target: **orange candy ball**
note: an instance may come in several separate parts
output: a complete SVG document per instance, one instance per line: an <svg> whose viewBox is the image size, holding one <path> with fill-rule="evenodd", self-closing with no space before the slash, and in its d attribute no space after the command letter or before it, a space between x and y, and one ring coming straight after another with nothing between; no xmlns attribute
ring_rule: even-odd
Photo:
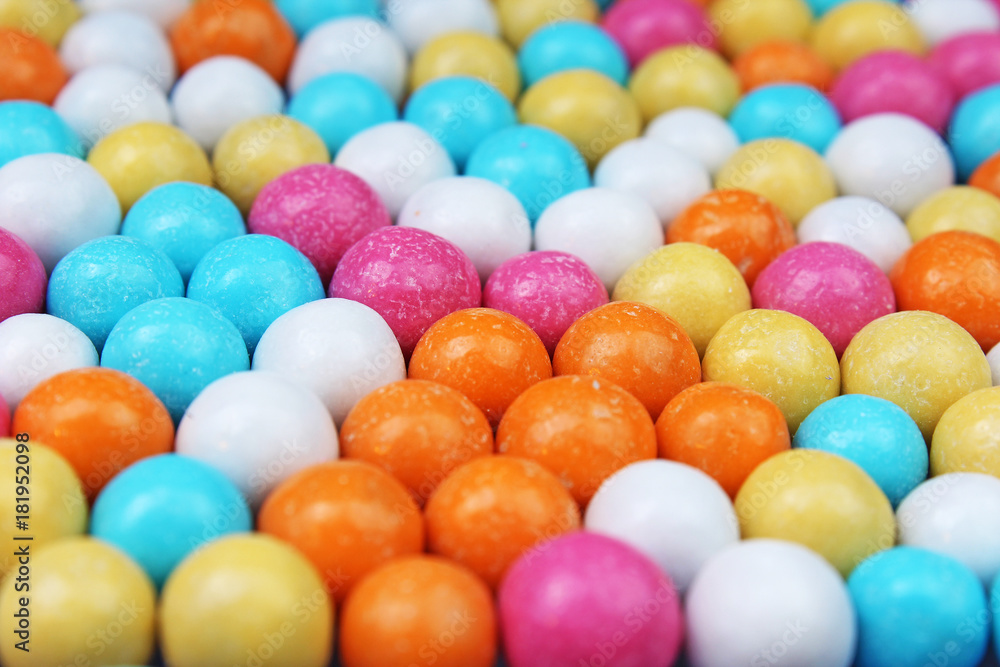
<svg viewBox="0 0 1000 667"><path fill-rule="evenodd" d="M988 191L998 197L1000 197L1000 151L987 159L978 166L969 179L968 185Z"/></svg>
<svg viewBox="0 0 1000 667"><path fill-rule="evenodd" d="M564 334L554 353L553 366L556 375L579 375L603 378L628 391L642 403L654 421L677 393L701 380L701 368L698 354L690 338L677 322L656 308L636 302L620 301L601 306L580 317Z"/></svg>
<svg viewBox="0 0 1000 667"><path fill-rule="evenodd" d="M834 78L834 69L809 47L795 42L772 41L760 44L741 54L733 62L733 67L740 81L743 91L749 91L762 86L777 83L799 83L811 86L821 91L829 90Z"/></svg>
<svg viewBox="0 0 1000 667"><path fill-rule="evenodd" d="M1000 339L1000 244L986 236L964 231L947 231L930 235L912 246L894 266L890 275L899 310L925 310L943 315L966 329L987 353Z"/></svg>
<svg viewBox="0 0 1000 667"><path fill-rule="evenodd" d="M414 556L395 560L372 572L357 585L344 604L340 628L340 656L343 667L406 667L432 664L436 667L493 667L497 651L497 622L491 593L485 584L465 568L435 556Z"/></svg>
<svg viewBox="0 0 1000 667"><path fill-rule="evenodd" d="M551 362L546 348L536 333L515 316L493 309L475 308L457 311L446 316L430 327L416 344L409 366L409 378L440 382L461 392L483 411L492 426L496 426L511 403L528 387L552 376Z"/></svg>
<svg viewBox="0 0 1000 667"><path fill-rule="evenodd" d="M47 104L51 104L68 79L68 75L54 49L38 37L30 36L18 30L0 27L0 100L33 100Z"/></svg>
<svg viewBox="0 0 1000 667"><path fill-rule="evenodd" d="M293 30L272 3L266 0L197 0L185 11L171 29L170 39L181 73L198 63L213 56L226 55L240 56L255 63L267 72L279 83L284 81L295 52L296 42Z"/></svg>
<svg viewBox="0 0 1000 667"><path fill-rule="evenodd" d="M337 602L342 601L359 579L382 564L401 556L423 552L424 543L424 524L420 511L404 486L382 470L365 462L340 460L308 467L283 482L264 500L258 518L258 530L286 541L301 551L319 571L330 594Z"/></svg>
<svg viewBox="0 0 1000 667"><path fill-rule="evenodd" d="M576 501L555 476L535 461L509 456L495 456L475 460L459 468L443 482L427 504L426 513L428 544L430 551L455 561L469 568L495 589L512 562L536 545L579 528L582 519Z"/></svg>
<svg viewBox="0 0 1000 667"><path fill-rule="evenodd" d="M523 393L510 407L500 424L497 433L497 449L502 454L532 459L540 463L557 476L581 506L586 506L603 481L620 469L631 463L656 457L656 438L654 424L643 404L622 388L600 378L574 375L556 377L535 385Z"/></svg>
<svg viewBox="0 0 1000 667"><path fill-rule="evenodd" d="M12 433L29 433L31 440L43 443L63 456L76 471L90 500L122 469L143 458L172 451L174 435L173 423L163 403L143 384L125 373L108 368L90 367L60 373L36 385L19 404L13 416Z"/></svg>
<svg viewBox="0 0 1000 667"><path fill-rule="evenodd" d="M662 457L696 467L715 479L731 497L735 497L746 478L762 462L774 455L790 449L791 443L786 420L777 405L757 392L728 383L706 382L682 391L665 409L656 424L659 452Z"/></svg>
<svg viewBox="0 0 1000 667"><path fill-rule="evenodd" d="M341 454L348 458L362 460L380 467L405 485L421 507L438 486L455 468L475 458L492 455L494 442L492 428L482 412L467 398L455 389L433 382L418 380L402 380L385 385L369 393L358 402L345 419L340 434Z"/></svg>
<svg viewBox="0 0 1000 667"><path fill-rule="evenodd" d="M667 231L667 243L692 242L716 249L729 259L737 268L751 288L762 270L781 254L796 244L796 237L793 228L779 208L763 197L744 190L718 190L705 195L694 202L673 221Z"/></svg>

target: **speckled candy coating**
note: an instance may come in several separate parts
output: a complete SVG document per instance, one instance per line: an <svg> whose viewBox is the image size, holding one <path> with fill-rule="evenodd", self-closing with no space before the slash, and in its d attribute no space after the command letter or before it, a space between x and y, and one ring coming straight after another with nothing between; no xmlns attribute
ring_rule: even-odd
<svg viewBox="0 0 1000 667"><path fill-rule="evenodd" d="M965 34L953 37L937 45L928 58L928 63L948 79L958 96L962 97L985 86L1000 82L1000 33L983 31Z"/></svg>
<svg viewBox="0 0 1000 667"><path fill-rule="evenodd" d="M438 236L415 228L387 227L370 233L345 253L330 283L329 296L354 300L369 306L383 317L394 333L404 353L408 358L419 339L432 324L447 314L461 309L479 307L482 296L478 274L472 262L458 247Z"/></svg>
<svg viewBox="0 0 1000 667"><path fill-rule="evenodd" d="M0 322L17 314L43 312L47 285L47 278L45 268L35 252L16 234L0 227Z"/></svg>
<svg viewBox="0 0 1000 667"><path fill-rule="evenodd" d="M340 259L351 246L371 231L392 224L386 208L375 192L361 179L348 171L328 164L313 164L294 169L273 180L261 190L249 214L248 227L252 233L268 234L285 240L308 257L319 273L324 285L328 284Z"/></svg>
<svg viewBox="0 0 1000 667"><path fill-rule="evenodd" d="M609 302L608 293L598 276L580 259L570 254L557 251L537 251L523 254L510 259L497 268L486 283L483 296L485 306L513 314L530 326L539 335L551 355L564 332L582 315Z"/></svg>

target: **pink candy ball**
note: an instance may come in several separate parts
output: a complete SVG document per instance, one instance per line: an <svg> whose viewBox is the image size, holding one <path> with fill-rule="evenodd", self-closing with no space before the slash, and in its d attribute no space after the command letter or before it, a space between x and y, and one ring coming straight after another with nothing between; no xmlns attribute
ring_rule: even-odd
<svg viewBox="0 0 1000 667"><path fill-rule="evenodd" d="M10 433L10 412L9 407L1 394L0 397L0 437L7 437Z"/></svg>
<svg viewBox="0 0 1000 667"><path fill-rule="evenodd" d="M304 254L316 268L324 285L328 283L338 263L349 248L371 231L391 224L389 213L377 194L362 179L347 171L329 164L313 164L294 169L273 180L261 190L253 205L248 218L249 233L267 234L284 240Z"/></svg>
<svg viewBox="0 0 1000 667"><path fill-rule="evenodd" d="M21 313L40 313L44 311L47 283L47 275L43 264L37 254L20 237L4 228L0 228L0 321Z"/></svg>
<svg viewBox="0 0 1000 667"><path fill-rule="evenodd" d="M884 112L896 112L909 115L942 133L946 126L956 99L950 82L924 60L902 51L881 51L862 58L844 70L832 87L830 98L846 123L861 117Z"/></svg>
<svg viewBox="0 0 1000 667"><path fill-rule="evenodd" d="M329 296L350 299L367 305L383 317L394 333L404 354L408 358L423 333L437 320L457 310L481 306L482 294L479 276L472 262L457 246L434 234L419 229L393 226L379 229L367 235L346 252L337 267L329 286Z"/></svg>
<svg viewBox="0 0 1000 667"><path fill-rule="evenodd" d="M576 319L593 309L609 302L609 295L599 277L580 259L570 254L557 251L535 251L516 256L501 264L490 276L484 289L484 305L516 316L530 326L540 337L551 355L563 334Z"/></svg>
<svg viewBox="0 0 1000 667"><path fill-rule="evenodd" d="M889 279L871 260L849 246L826 242L813 242L794 247L782 254L761 272L752 290L753 306L757 308L787 311L803 318L818 328L830 342L839 357L859 330L871 321L896 311L895 296Z"/></svg>
<svg viewBox="0 0 1000 667"><path fill-rule="evenodd" d="M679 650L683 632L683 622L677 594L669 577L644 555L625 543L596 533L577 532L555 539L536 551L531 551L514 563L499 588L499 610L506 654L511 667L526 667L540 665L602 665L606 667L666 667L673 664Z"/></svg>
<svg viewBox="0 0 1000 667"><path fill-rule="evenodd" d="M703 9L688 0L630 0L614 4L603 17L603 27L623 49L631 65L636 66L652 53L667 47L685 43L695 43L710 50L716 48L716 35L709 27L708 19Z"/></svg>
<svg viewBox="0 0 1000 667"><path fill-rule="evenodd" d="M977 32L955 36L937 45L928 57L928 63L938 72L949 81L959 98L979 89L1000 82L1000 34L993 32Z"/></svg>

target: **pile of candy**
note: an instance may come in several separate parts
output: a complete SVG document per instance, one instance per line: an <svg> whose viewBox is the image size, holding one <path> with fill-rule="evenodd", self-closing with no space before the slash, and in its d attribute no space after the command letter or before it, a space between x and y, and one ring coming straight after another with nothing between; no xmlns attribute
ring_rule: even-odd
<svg viewBox="0 0 1000 667"><path fill-rule="evenodd" d="M168 667L493 667L765 667L977 667L1000 650L1000 386L1000 239L1000 0L0 0L0 559L0 663L5 667L161 665Z"/></svg>

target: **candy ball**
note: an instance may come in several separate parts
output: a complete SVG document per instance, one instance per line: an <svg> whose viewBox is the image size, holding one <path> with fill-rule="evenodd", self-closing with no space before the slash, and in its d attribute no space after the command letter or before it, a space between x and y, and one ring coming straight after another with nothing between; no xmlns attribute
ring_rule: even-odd
<svg viewBox="0 0 1000 667"><path fill-rule="evenodd" d="M741 542L719 553L705 564L689 590L686 600L688 630L687 653L692 667L729 667L740 664L808 664L814 667L847 667L853 661L857 635L855 614L846 587L837 572L815 553L796 544L778 540L754 539ZM735 627L740 633L730 634Z"/></svg>
<svg viewBox="0 0 1000 667"><path fill-rule="evenodd" d="M74 131L59 114L50 107L39 103L23 100L0 102L0 167L17 158L38 153L62 153L78 157L82 157L82 148Z"/></svg>
<svg viewBox="0 0 1000 667"><path fill-rule="evenodd" d="M317 573L305 557L292 547L266 535L252 534L229 536L215 541L196 551L176 568L163 590L158 611L160 646L166 663L178 667L192 667L205 664L237 664L243 662L272 660L302 667L324 667L329 664L333 652L334 608Z"/></svg>
<svg viewBox="0 0 1000 667"><path fill-rule="evenodd" d="M47 4L42 0L8 0L0 9L0 25L18 27L26 34L39 37L51 47L57 46L70 26L80 18L80 9L75 2L58 2L54 5Z"/></svg>
<svg viewBox="0 0 1000 667"><path fill-rule="evenodd" d="M958 230L980 234L1000 243L1000 197L977 187L955 186L941 190L927 198L916 207L907 218L906 225L914 241L920 241L932 234L948 231Z"/></svg>
<svg viewBox="0 0 1000 667"><path fill-rule="evenodd" d="M577 69L590 69L605 75L620 85L626 85L629 72L629 63L621 46L603 28L579 21L565 21L541 27L524 42L518 52L518 62L525 84L529 86L554 73Z"/></svg>
<svg viewBox="0 0 1000 667"><path fill-rule="evenodd" d="M592 533L575 533L547 543L544 548L528 554L516 562L501 585L499 593L499 610L507 659L512 667L525 667L538 664L593 664L596 659L613 660L609 664L632 664L650 667L666 667L673 664L680 648L683 632L683 621L676 590L670 578L650 559L632 547L615 539ZM587 614L576 613L581 609L587 609Z"/></svg>
<svg viewBox="0 0 1000 667"><path fill-rule="evenodd" d="M10 638L0 646L0 659L12 667L28 667L38 664L59 665L82 661L98 664L146 663L153 655L156 614L155 592L148 578L136 564L113 546L89 537L73 537L59 542L37 552L27 543L30 553L30 589L24 588L14 575L7 577L0 589L0 613L10 619L23 610L25 622L11 621L8 626L17 639ZM24 653L16 647L19 640L24 639ZM30 609L24 602L30 590ZM26 633L19 636L19 628Z"/></svg>
<svg viewBox="0 0 1000 667"><path fill-rule="evenodd" d="M711 30L705 11L695 3L678 0L636 0L635 2L614 4L606 13L602 21L603 29L619 43L627 56L630 65L636 66L658 50L680 44L695 43L706 48L715 49L716 33Z"/></svg>
<svg viewBox="0 0 1000 667"><path fill-rule="evenodd" d="M988 362L991 368L994 386L1000 385L1000 343L996 346L994 346L987 355Z"/></svg>
<svg viewBox="0 0 1000 667"><path fill-rule="evenodd" d="M514 316L494 309L478 308L458 311L442 318L430 327L415 347L409 366L409 378L435 381L460 391L482 410L492 426L496 426L511 403L529 387L551 376L551 362L542 340L524 323ZM501 349L505 351L501 356L495 352Z"/></svg>
<svg viewBox="0 0 1000 667"><path fill-rule="evenodd" d="M931 128L909 116L895 113L879 113L856 120L847 125L828 148L825 158L842 194L868 197L876 200L901 216L906 216L921 202L934 193L954 184L955 169L948 147Z"/></svg>
<svg viewBox="0 0 1000 667"><path fill-rule="evenodd" d="M276 6L295 31L298 36L302 36L318 25L332 19L355 15L377 17L382 4L376 0L336 0L335 2L318 4L309 0L276 0Z"/></svg>
<svg viewBox="0 0 1000 667"><path fill-rule="evenodd" d="M392 559L422 552L424 544L424 521L419 509L404 486L381 469L366 463L354 461L337 461L310 466L287 478L269 494L261 507L258 519L258 529L290 544L308 558L322 578L329 594L338 602L342 602L356 583L367 574Z"/></svg>
<svg viewBox="0 0 1000 667"><path fill-rule="evenodd" d="M254 354L253 369L274 371L315 392L320 398L336 422L340 424L357 401L371 391L383 385L406 377L406 368L401 350L392 330L377 312L362 304L344 299L322 299L292 309L274 321L261 338Z"/></svg>
<svg viewBox="0 0 1000 667"><path fill-rule="evenodd" d="M28 35L21 31L0 26L0 63L4 67L5 77L0 83L0 100L30 100L50 105L69 77L53 48L36 36Z"/></svg>
<svg viewBox="0 0 1000 667"><path fill-rule="evenodd" d="M904 409L920 428L925 440L929 442L936 424L946 409L959 399L977 389L991 387L991 370L982 350L973 337L957 324L941 315L923 311L906 311L885 316L869 324L856 335L843 355L841 363L843 383L842 392L846 394L860 393L887 399Z"/></svg>
<svg viewBox="0 0 1000 667"><path fill-rule="evenodd" d="M840 129L841 123L837 109L817 90L801 84L774 84L756 88L741 99L731 113L729 121L741 142L745 143L759 139L777 137L794 140L807 146L818 152L824 151Z"/></svg>
<svg viewBox="0 0 1000 667"><path fill-rule="evenodd" d="M294 94L289 101L287 111L288 115L313 129L322 139L331 155L335 154L350 138L361 131L376 125L397 120L399 115L395 102L383 88L370 78L351 72L332 72L313 79Z"/></svg>
<svg viewBox="0 0 1000 667"><path fill-rule="evenodd" d="M23 313L39 313L44 310L47 282L46 270L36 253L14 233L0 227L0 296L0 322Z"/></svg>
<svg viewBox="0 0 1000 667"><path fill-rule="evenodd" d="M986 31L997 31L1000 27L1000 14L997 7L988 0L922 0L909 4L908 13L929 46L934 46L950 38L973 32Z"/></svg>
<svg viewBox="0 0 1000 667"><path fill-rule="evenodd" d="M642 113L644 119L648 121L665 112L680 107L701 107L727 117L739 98L739 83L737 77L724 59L715 52L698 46L686 45L664 49L647 58L633 73L629 88Z"/></svg>
<svg viewBox="0 0 1000 667"><path fill-rule="evenodd" d="M883 0L859 0L843 3L824 14L815 25L811 34L811 44L818 54L838 71L842 70L858 60L876 51L897 50L919 55L924 53L926 46L919 29L908 13L896 3Z"/></svg>
<svg viewBox="0 0 1000 667"><path fill-rule="evenodd" d="M1000 149L1000 138L998 138L998 123L989 112L1000 99L1000 85L995 84L981 89L965 97L958 105L951 119L949 130L950 144L955 157L959 177L966 180L980 164Z"/></svg>
<svg viewBox="0 0 1000 667"><path fill-rule="evenodd" d="M899 527L899 542L903 545L922 548L952 557L971 568L984 586L989 586L1000 571L1000 479L987 474L968 472L956 472L937 476L921 484L900 504L896 514Z"/></svg>
<svg viewBox="0 0 1000 667"><path fill-rule="evenodd" d="M712 25L718 32L719 45L722 52L729 56L736 56L762 43L774 40L782 40L803 43L809 34L812 23L812 15L809 7L804 0L756 0L752 3L741 0L717 0L708 8Z"/></svg>
<svg viewBox="0 0 1000 667"><path fill-rule="evenodd" d="M101 492L94 505L90 527L91 534L121 549L140 565L156 586L161 587L175 566L190 553L204 544L230 533L249 532L252 527L252 518L248 506L236 487L221 473L197 460L172 454L164 454L139 461L121 472Z"/></svg>
<svg viewBox="0 0 1000 667"><path fill-rule="evenodd" d="M614 301L638 301L657 308L676 320L690 337L700 355L704 354L709 342L723 324L734 315L751 308L750 293L740 273L726 257L714 249L692 243L675 243L660 248L632 266L617 283L613 295Z"/></svg>
<svg viewBox="0 0 1000 667"><path fill-rule="evenodd" d="M732 66L739 79L743 90L750 91L763 86L778 83L800 83L824 92L828 90L834 78L833 68L814 50L807 45L796 42L778 40L761 43L743 52L733 60Z"/></svg>
<svg viewBox="0 0 1000 667"><path fill-rule="evenodd" d="M1000 151L999 151L980 164L969 178L967 185L981 189L1000 197Z"/></svg>
<svg viewBox="0 0 1000 667"><path fill-rule="evenodd" d="M836 197L819 205L803 218L796 231L799 240L802 244L823 241L843 244L854 249L876 264L884 273L888 272L913 243L903 222L897 214L878 201L867 197L853 196Z"/></svg>
<svg viewBox="0 0 1000 667"><path fill-rule="evenodd" d="M189 5L189 0L79 0L78 3L85 13L90 14L108 11L127 11L146 15L162 27L166 28L173 24Z"/></svg>
<svg viewBox="0 0 1000 667"><path fill-rule="evenodd" d="M713 176L739 146L739 138L727 122L719 115L709 110L696 107L680 107L662 114L651 121L645 131L645 136L664 142L683 153L698 160Z"/></svg>
<svg viewBox="0 0 1000 667"><path fill-rule="evenodd" d="M507 43L493 36L467 31L460 31L440 35L429 42L414 55L409 74L409 90L415 90L430 81L444 77L462 75L475 77L493 85L513 103L521 91L521 78L515 54Z"/></svg>
<svg viewBox="0 0 1000 667"><path fill-rule="evenodd" d="M409 53L414 53L420 50L424 45L440 35L463 31L476 32L487 35L494 36L499 33L499 24L494 4L486 0L411 0L396 6L390 7L387 13L387 20L394 33L400 38Z"/></svg>
<svg viewBox="0 0 1000 667"><path fill-rule="evenodd" d="M1000 388L992 387L974 392L957 401L945 411L934 432L930 449L931 472L933 476L956 472L978 472L1000 477L1000 440L997 436L1000 419Z"/></svg>
<svg viewBox="0 0 1000 667"><path fill-rule="evenodd" d="M995 32L969 32L949 39L937 45L928 57L928 63L932 67L950 83L956 95L961 98L981 88L1000 82L1000 36Z"/></svg>
<svg viewBox="0 0 1000 667"><path fill-rule="evenodd" d="M518 49L524 41L539 28L560 21L575 20L594 22L599 14L599 8L594 0L575 0L571 3L563 3L558 0L497 0L497 7L501 31L506 40Z"/></svg>
<svg viewBox="0 0 1000 667"><path fill-rule="evenodd" d="M201 461L220 471L234 485L253 508L257 508L266 495L283 481L304 468L338 458L339 451L336 427L322 402L309 390L273 373L255 371L234 373L212 382L192 402L177 428L176 453Z"/></svg>

